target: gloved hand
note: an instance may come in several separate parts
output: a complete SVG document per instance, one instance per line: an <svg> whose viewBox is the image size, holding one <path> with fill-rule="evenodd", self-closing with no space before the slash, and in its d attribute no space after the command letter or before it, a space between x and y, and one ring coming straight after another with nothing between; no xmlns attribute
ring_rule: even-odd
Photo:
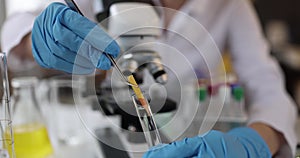
<svg viewBox="0 0 300 158"><path fill-rule="evenodd" d="M250 128L246 127L242 127L231 130L227 133L223 133L218 131L213 130L209 132L203 136L198 136L191 138L186 138L180 141L155 147L146 153L142 158L188 158L192 157L203 158L271 158L271 154L267 145L257 132Z"/></svg>
<svg viewBox="0 0 300 158"><path fill-rule="evenodd" d="M92 73L95 69L95 67L105 70L110 69L111 65L110 61L103 52L110 54L116 58L120 50L120 49L117 43L95 23L82 16L65 5L61 3L52 3L36 18L34 24L32 32L32 50L35 60L42 66L48 68L52 68L64 71L69 73L82 74L87 74Z"/></svg>

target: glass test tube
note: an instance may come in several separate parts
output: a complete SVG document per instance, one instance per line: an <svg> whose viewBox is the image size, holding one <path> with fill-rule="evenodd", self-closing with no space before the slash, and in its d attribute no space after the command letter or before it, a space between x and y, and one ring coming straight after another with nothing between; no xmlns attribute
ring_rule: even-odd
<svg viewBox="0 0 300 158"><path fill-rule="evenodd" d="M162 143L159 132L154 119L153 114L150 108L148 101L145 98L143 104L142 104L136 96L137 95L132 95L132 99L138 116L140 122L145 136L146 141L149 147L155 146L160 144Z"/></svg>
<svg viewBox="0 0 300 158"><path fill-rule="evenodd" d="M7 66L7 61L6 54L2 52L0 52L0 68L2 80L2 83L0 87L1 91L0 91L2 99L1 101L0 118L0 137L1 135L0 142L1 140L0 147L0 158L15 158L14 145L13 133L12 129L11 110L10 94L8 77Z"/></svg>

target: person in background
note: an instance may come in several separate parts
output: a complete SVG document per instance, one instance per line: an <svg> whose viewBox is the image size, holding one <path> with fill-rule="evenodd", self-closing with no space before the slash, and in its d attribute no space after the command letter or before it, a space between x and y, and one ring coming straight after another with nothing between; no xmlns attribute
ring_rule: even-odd
<svg viewBox="0 0 300 158"><path fill-rule="evenodd" d="M283 85L283 78L277 64L269 55L269 50L260 28L257 18L251 5L247 0L175 0L155 0L154 4L186 13L203 25L211 35L220 50L229 48L233 60L233 64L240 81L245 86L250 102L248 109L249 117L248 125L244 127L239 127L225 133L218 131L212 130L205 134L160 146L145 153L144 157L215 157L220 158L225 157L236 158L258 157L262 158L275 157L291 157L295 152L296 140L294 128L296 113L295 105L287 94ZM32 41L32 50L28 43L29 57L32 52L37 63L46 68L56 69L71 73L76 73L73 71L74 61L80 45L84 45L85 50L89 50L87 54L80 54L80 62L76 62L76 66L80 69L77 73L91 73L96 68L106 70L110 68L111 62L101 53L105 51L116 58L120 49L117 43L93 21L87 12L91 11L90 7L94 4L90 1L78 1L77 2L88 19L73 11L62 3L51 3L37 18L34 13L29 15L23 14L18 16L29 16L28 23L27 36L22 36L21 40L10 45L16 47L21 41L28 42ZM177 28L187 30L198 30L187 25L173 12L163 10L161 15L163 20L163 25L167 28ZM185 45L180 38L164 33L162 39L166 43L171 45L182 52L195 52L192 47ZM88 40L84 40L91 30L96 31ZM201 40L196 32L189 36ZM4 30L9 28L9 21ZM15 17L7 21L19 19ZM8 49L3 44L4 51ZM5 41L4 35L1 41Z"/></svg>
<svg viewBox="0 0 300 158"><path fill-rule="evenodd" d="M263 28L266 35L266 37L270 44L271 49L271 53L278 61L284 73L285 79L286 88L288 92L295 100L298 105L298 114L300 114L299 88L300 71L299 57L300 59L300 29L299 31L300 23L300 10L298 9L300 5L300 1L294 0L282 1L278 0L272 1L272 5L270 7L271 0L257 0L253 3L257 11ZM269 9L265 9L267 5Z"/></svg>
<svg viewBox="0 0 300 158"><path fill-rule="evenodd" d="M22 76L36 76L41 79L46 78L50 78L54 76L61 75L66 75L70 74L62 71L58 71L54 69L46 69L41 67L34 59L32 55L31 31L33 24L35 18L46 6L55 1L51 0L42 1L36 0L32 0L28 1L28 4L32 4L34 6L25 5L21 5L20 4L18 8L14 3L21 3L18 0L6 1L6 3L9 8L6 8L7 12L7 17L5 21L1 30L1 43L2 51L7 53L8 59L8 66L11 78ZM88 0L88 2L82 0L79 4L85 8L87 8L88 12L85 12L86 16L93 21L97 21L94 17L94 9L92 8L93 4L92 0ZM106 72L98 69L95 78L95 84L100 84L106 76ZM63 0L56 1L63 3Z"/></svg>

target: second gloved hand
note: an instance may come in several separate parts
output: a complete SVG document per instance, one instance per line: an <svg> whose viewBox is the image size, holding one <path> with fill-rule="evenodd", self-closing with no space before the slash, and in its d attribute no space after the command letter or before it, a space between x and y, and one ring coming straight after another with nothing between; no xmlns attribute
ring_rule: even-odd
<svg viewBox="0 0 300 158"><path fill-rule="evenodd" d="M120 49L117 43L95 23L82 16L65 5L61 3L52 3L36 18L32 32L32 50L35 60L42 66L48 68L52 68L75 74L88 74L93 72L97 68L105 70L110 69L111 65L110 61L103 52L105 52L117 58Z"/></svg>
<svg viewBox="0 0 300 158"><path fill-rule="evenodd" d="M193 157L202 158L271 158L271 154L267 145L257 132L250 128L245 127L235 129L227 133L223 133L218 131L209 131L206 135L202 136L198 136L191 138L187 138L181 141L175 142L169 144L156 147L147 152L142 158L189 158Z"/></svg>

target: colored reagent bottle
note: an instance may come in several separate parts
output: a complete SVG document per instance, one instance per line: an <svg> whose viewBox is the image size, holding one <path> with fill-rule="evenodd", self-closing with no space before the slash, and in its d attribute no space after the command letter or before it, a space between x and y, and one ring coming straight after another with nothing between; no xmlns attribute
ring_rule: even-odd
<svg viewBox="0 0 300 158"><path fill-rule="evenodd" d="M50 158L53 154L53 149L51 145L46 127L42 113L38 104L35 97L35 86L38 82L37 78L31 77L24 77L20 78L16 78L12 80L12 85L14 89L14 96L15 102L13 108L13 126L15 145L15 153L17 158Z"/></svg>
<svg viewBox="0 0 300 158"><path fill-rule="evenodd" d="M232 93L231 104L233 109L232 110L231 116L238 119L241 122L246 121L247 117L245 110L245 104L244 93L244 89L239 85L236 85L232 86Z"/></svg>

